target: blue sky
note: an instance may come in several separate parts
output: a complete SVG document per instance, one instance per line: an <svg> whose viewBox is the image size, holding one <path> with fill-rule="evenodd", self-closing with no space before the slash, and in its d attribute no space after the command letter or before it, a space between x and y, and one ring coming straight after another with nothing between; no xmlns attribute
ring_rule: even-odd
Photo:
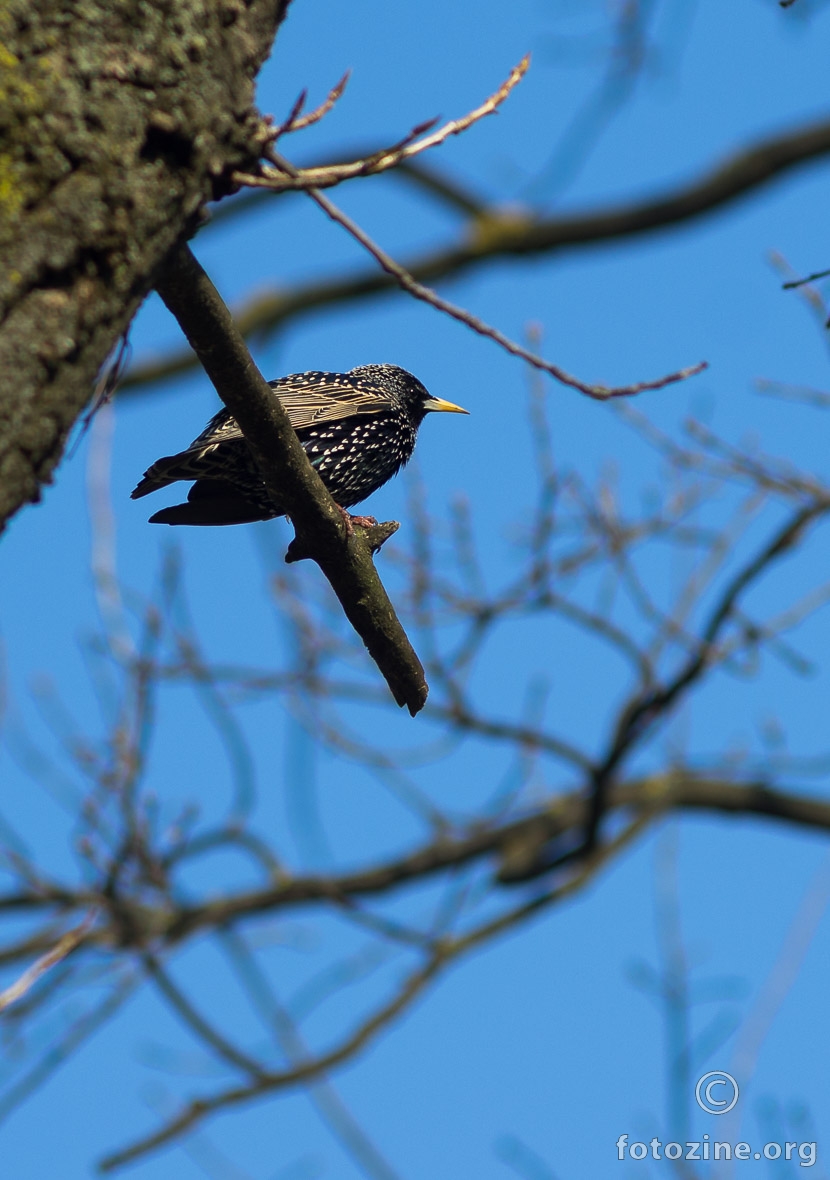
<svg viewBox="0 0 830 1180"><path fill-rule="evenodd" d="M825 840L766 823L695 818L647 835L612 863L585 892L453 969L390 1033L335 1079L346 1103L402 1177L571 1179L645 1170L615 1161L616 1137L666 1136L663 1016L626 976L633 961L656 962L655 861L663 840L676 839L682 930L698 977L733 976L743 983L722 1006L759 1029L765 982L783 979L780 956L799 909L818 914L814 933L769 1025L742 1106L742 1137L763 1143L780 1107L792 1121L806 1107L821 1151L830 1149L826 964L830 930L822 908L828 870ZM532 186L597 85L601 53L566 62L557 48L566 34L591 51L593 30L606 28L604 5L541 3L466 5L296 0L259 87L260 107L281 116L304 86L315 104L348 67L354 73L335 112L291 147L298 162L349 146L390 142L427 116L459 116L491 93L525 52L533 52L531 72L500 113L440 149L434 160L486 195L567 211L634 197L683 180L749 141L826 114L829 14L754 0L655 3L655 53L635 91L567 185ZM826 422L816 410L757 396L759 376L827 389L827 345L797 296L784 294L768 253L777 250L800 272L826 267L827 164L812 165L707 218L667 233L547 259L501 262L441 289L515 338L538 321L545 354L585 379L625 384L705 359L711 368L692 383L640 397L637 407L667 429L698 412L732 442L749 441L826 476ZM28 744L61 760L59 707L93 735L102 733L87 651L99 623L90 567L87 437L59 469L54 486L12 522L0 551L0 603L7 698L1 812L55 872L70 871L72 782L33 771ZM391 361L414 371L432 392L468 407L472 417L426 420L417 463L439 521L459 492L471 498L484 566L496 583L509 577L514 529L534 489L524 402L528 377L517 362L432 310L397 296L304 318L253 350L265 375ZM156 592L164 552L179 546L192 615L211 658L268 665L283 653L287 631L266 600L267 575L290 535L284 523L176 535L147 526L145 505L128 494L150 461L191 441L217 405L208 381L195 375L115 406L111 477L119 575L130 603ZM150 1126L176 1095L217 1084L167 1010L146 988L5 1125L0 1175L29 1180L60 1170L62 1180L86 1178L93 1159ZM363 768L321 751L273 699L244 712L258 786L258 820L298 865L356 864L416 839L419 827ZM132 1169L139 1180L278 1180L359 1175L301 1094L222 1117L189 1145L154 1156ZM247 293L367 265L354 243L298 197L198 237L193 248L231 304ZM766 662L753 680L723 677L681 717L689 748L700 758L754 742L765 718L778 716L793 750L816 756L826 748L827 683ZM478 671L477 700L518 717L528 679L549 677L557 728L594 749L613 696L594 704L608 669L569 639L521 624L492 648ZM170 689L153 748L149 781L167 821L196 795L207 819L226 808L234 787L215 734L190 696ZM628 498L659 470L613 413L551 383L546 386L557 459L590 479L613 462ZM336 200L399 258L450 239L455 219L390 177L343 187ZM413 772L420 788L456 817L472 811L510 767L503 752L473 745ZM341 948L341 934L306 914L274 926L267 962L290 993ZM231 1012L237 995L213 950L198 941L175 963L176 976ZM137 360L178 343L179 331L155 296L136 319L131 339ZM757 601L792 595L794 577L815 585L826 568L826 542L819 536L796 565L776 571ZM36 1030L31 1048L39 1055L95 993L89 988ZM407 482L399 477L366 506L380 517L405 519ZM821 664L830 634L822 615L796 635L797 646ZM310 1026L322 1040L342 1026L355 996L348 990ZM191 886L246 880L239 863L217 858ZM390 742L417 742L429 722L387 717ZM401 902L412 913L424 912L435 895L425 888ZM730 1068L735 1037L700 1068ZM548 789L573 785L553 763L543 773ZM786 784L824 792L822 778ZM238 1035L258 1036L238 1013ZM695 1013L701 1028L718 1003Z"/></svg>

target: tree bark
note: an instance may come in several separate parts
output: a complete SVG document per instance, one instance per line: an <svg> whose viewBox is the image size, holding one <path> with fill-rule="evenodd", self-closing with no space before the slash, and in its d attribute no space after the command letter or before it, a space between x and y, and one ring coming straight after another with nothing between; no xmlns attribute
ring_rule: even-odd
<svg viewBox="0 0 830 1180"><path fill-rule="evenodd" d="M0 529L21 505L37 499L61 457L67 434L88 401L98 371L150 289L170 250L197 228L204 203L229 191L229 173L254 166L262 150L264 125L253 103L255 76L267 56L289 0L155 0L154 4L117 0L9 0L0 14L0 381Z"/></svg>

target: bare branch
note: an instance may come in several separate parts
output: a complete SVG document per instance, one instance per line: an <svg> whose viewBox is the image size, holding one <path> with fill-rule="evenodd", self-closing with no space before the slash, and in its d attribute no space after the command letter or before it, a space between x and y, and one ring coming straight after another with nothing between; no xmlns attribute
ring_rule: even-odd
<svg viewBox="0 0 830 1180"><path fill-rule="evenodd" d="M589 805L582 790L552 798L520 819L475 828L459 835L429 842L409 855L345 875L301 876L261 889L224 896L198 905L181 907L171 919L164 937L166 942L178 942L202 930L219 927L291 907L327 902L340 903L344 898L388 894L397 887L476 861L507 856L515 863L519 846L540 848L578 832L590 815ZM830 802L773 789L766 782L749 782L680 770L629 780L609 789L608 808L649 808L661 813L672 809L714 811L768 817L823 831L830 831Z"/></svg>
<svg viewBox="0 0 830 1180"><path fill-rule="evenodd" d="M170 1006L197 1037L212 1049L217 1056L245 1074L257 1079L264 1077L266 1072L261 1064L235 1047L199 1013L189 999L174 982L156 957L148 952L141 957L145 968Z"/></svg>
<svg viewBox="0 0 830 1180"><path fill-rule="evenodd" d="M153 1133L102 1160L99 1166L103 1172L114 1170L169 1143L215 1112L259 1099L268 1094L325 1077L332 1069L354 1058L388 1023L401 1014L450 963L476 946L508 931L583 887L612 856L639 834L648 818L639 816L604 848L596 849L569 880L559 884L512 909L498 918L484 923L457 937L446 937L434 939L432 951L425 964L409 976L395 995L334 1049L315 1058L304 1055L286 1070L266 1075L246 1086L234 1088L209 1097L192 1100L184 1109Z"/></svg>
<svg viewBox="0 0 830 1180"><path fill-rule="evenodd" d="M591 398L602 401L618 397L631 396L647 390L656 390L698 374L707 367L707 362L702 362L654 380L618 387L584 383L559 367L543 359L464 309L446 300L430 288L424 286L367 235L351 218L315 189L308 188L308 195L330 218L339 224L372 255L383 269L407 292L464 324L480 335L492 340L513 355ZM290 175L297 173L293 166L273 152L269 157Z"/></svg>
<svg viewBox="0 0 830 1180"><path fill-rule="evenodd" d="M392 998L331 1050L315 1057L303 1057L286 1070L266 1073L249 1084L190 1101L180 1112L151 1134L102 1160L101 1171L112 1171L175 1140L210 1115L322 1077L360 1052L378 1032L405 1010L448 964L469 950L507 932L583 887L607 861L641 834L652 819L674 806L773 816L830 830L830 804L809 796L799 800L768 789L764 784L736 784L677 771L624 784L613 793L613 806L635 811L635 817L609 844L595 848L570 877L460 935L437 940L426 963L408 977ZM537 824L536 847L539 852L550 838L561 834L564 820L577 831L591 804L576 794L560 801L555 822L551 812L523 822ZM503 881L519 881L535 875L529 862L520 873L502 831L502 850L508 854ZM222 926L228 922L228 914L214 916ZM541 862L539 871L547 872L554 865ZM518 825L512 825L514 840Z"/></svg>
<svg viewBox="0 0 830 1180"><path fill-rule="evenodd" d="M431 282L444 277L456 277L495 258L519 258L591 246L658 230L710 213L750 193L792 169L830 153L830 119L779 136L768 138L745 150L738 151L697 179L651 200L618 203L602 210L542 220L531 211L519 216L506 214L495 205L474 220L458 243L408 261L403 268L418 282ZM392 274L376 274L373 269L332 277L260 295L239 309L235 316L242 335L272 331L293 320L328 307L388 294L400 285ZM197 362L191 352L174 352L160 359L148 361L134 368L122 382L119 397L129 388L144 387L192 369Z"/></svg>
<svg viewBox="0 0 830 1180"><path fill-rule="evenodd" d="M488 202L470 186L423 159L403 161L387 174L390 178L401 180L435 198L447 208L471 218L487 218ZM273 195L268 188L249 188L210 208L210 217L201 232L207 232L229 220L239 219L252 209L257 208L270 201ZM376 154L379 149L367 147L361 151L357 149L343 153L344 161L359 156L365 158ZM310 163L301 167L329 167L342 161L327 155L322 162Z"/></svg>
<svg viewBox="0 0 830 1180"><path fill-rule="evenodd" d="M830 276L830 268L819 272L815 272L805 277L795 280L784 282L781 287L785 290L794 289L806 284L814 282Z"/></svg>
<svg viewBox="0 0 830 1180"><path fill-rule="evenodd" d="M499 859L522 844L540 847L580 830L588 815L586 797L580 789L551 799L519 819L474 828L466 832L427 843L409 855L347 874L299 876L261 889L233 893L204 903L179 907L172 913L156 915L153 928L168 943L177 943L201 931L229 926L239 921L290 908L331 902L338 906L348 898L384 895L413 881L427 879L442 871L489 858ZM608 792L608 809L649 808L660 814L670 810L691 810L768 818L823 832L830 832L830 803L815 796L772 788L767 781L696 773L690 770L676 769L668 772L623 781ZM31 908L48 909L56 904L44 898L31 898ZM87 895L79 894L75 908L88 906Z"/></svg>
<svg viewBox="0 0 830 1180"><path fill-rule="evenodd" d="M611 777L633 746L653 724L656 719L664 715L713 662L717 654L715 645L723 627L730 619L743 592L779 558L785 555L794 547L809 524L830 510L830 502L824 497L802 507L790 516L762 549L736 573L726 586L703 628L697 648L667 684L638 695L620 717L607 755L595 773L590 820L586 835L586 846L591 847L602 818Z"/></svg>

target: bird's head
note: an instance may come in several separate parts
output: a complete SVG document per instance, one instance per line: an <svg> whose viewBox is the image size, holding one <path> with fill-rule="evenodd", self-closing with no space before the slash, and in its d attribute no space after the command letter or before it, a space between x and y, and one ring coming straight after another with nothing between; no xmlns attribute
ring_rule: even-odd
<svg viewBox="0 0 830 1180"><path fill-rule="evenodd" d="M384 392L391 400L399 402L416 424L420 423L428 412L447 412L469 414L467 410L453 403L431 395L419 380L400 366L387 364L361 366L351 370L351 375L371 383Z"/></svg>

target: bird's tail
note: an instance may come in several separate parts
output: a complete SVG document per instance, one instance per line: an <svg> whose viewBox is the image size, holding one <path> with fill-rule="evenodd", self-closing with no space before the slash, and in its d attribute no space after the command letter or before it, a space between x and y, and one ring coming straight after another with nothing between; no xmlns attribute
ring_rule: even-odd
<svg viewBox="0 0 830 1180"><path fill-rule="evenodd" d="M178 480L197 479L197 474L189 475L186 463L187 451L177 455L162 457L149 467L136 487L131 493L131 499L141 498Z"/></svg>
<svg viewBox="0 0 830 1180"><path fill-rule="evenodd" d="M172 525L199 525L212 526L248 523L269 519L281 514L278 510L258 504L248 499L230 484L219 480L198 480L189 490L187 503L171 506L156 513L150 518L150 523L160 523Z"/></svg>
<svg viewBox="0 0 830 1180"><path fill-rule="evenodd" d="M250 523L268 518L248 503L240 500L240 505L236 510L227 504L213 506L205 504L185 503L168 507L157 512L149 518L149 523L155 523L173 525L193 525L212 526Z"/></svg>

